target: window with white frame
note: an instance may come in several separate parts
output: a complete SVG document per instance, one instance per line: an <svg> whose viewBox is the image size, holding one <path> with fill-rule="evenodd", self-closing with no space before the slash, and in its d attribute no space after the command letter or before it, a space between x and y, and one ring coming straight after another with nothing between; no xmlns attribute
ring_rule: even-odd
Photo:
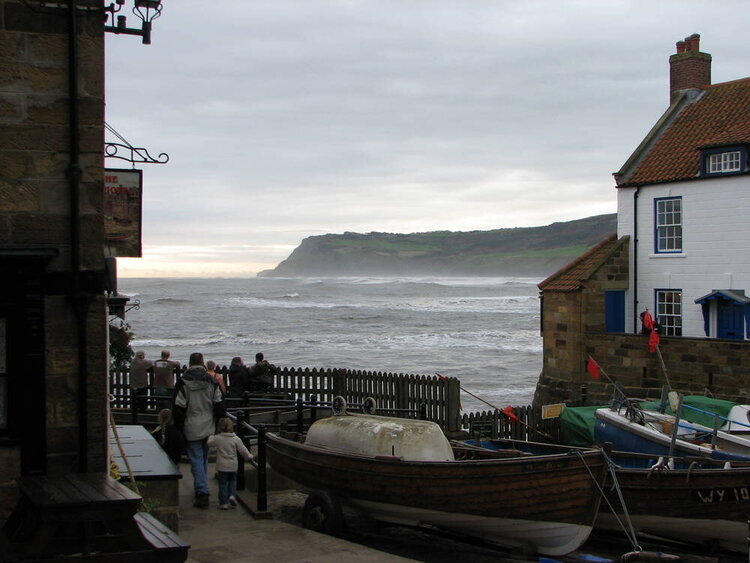
<svg viewBox="0 0 750 563"><path fill-rule="evenodd" d="M682 336L682 291L674 289L657 289L655 292L657 321L661 326L661 334L667 336Z"/></svg>
<svg viewBox="0 0 750 563"><path fill-rule="evenodd" d="M738 150L736 151L723 152L709 155L708 170L709 173L722 173L739 171L741 168L741 152Z"/></svg>
<svg viewBox="0 0 750 563"><path fill-rule="evenodd" d="M677 253L682 252L682 200L679 196L675 198L661 198L655 200L655 251L658 253Z"/></svg>

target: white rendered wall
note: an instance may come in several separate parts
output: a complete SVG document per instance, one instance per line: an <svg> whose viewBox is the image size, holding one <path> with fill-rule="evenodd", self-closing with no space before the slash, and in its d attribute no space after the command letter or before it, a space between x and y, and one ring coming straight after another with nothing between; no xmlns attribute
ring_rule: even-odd
<svg viewBox="0 0 750 563"><path fill-rule="evenodd" d="M716 289L729 289L744 290L750 298L750 176L742 175L684 182L646 186L640 189L637 202L637 226L638 248L634 253L633 195L636 188L618 188L618 237L631 235L630 270L630 288L626 295L626 331L634 331L633 292L634 260L637 260L637 314L647 308L655 315L654 289L682 289L683 336L705 337L702 307L694 301ZM682 197L683 252L678 254L654 254L654 198L677 197Z"/></svg>

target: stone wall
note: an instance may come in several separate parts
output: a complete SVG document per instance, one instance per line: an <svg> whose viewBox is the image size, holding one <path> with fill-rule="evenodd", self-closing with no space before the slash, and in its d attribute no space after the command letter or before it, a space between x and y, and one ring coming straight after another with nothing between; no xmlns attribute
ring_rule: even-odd
<svg viewBox="0 0 750 563"><path fill-rule="evenodd" d="M586 359L589 335L593 333L603 333L605 329L605 292L611 290L623 290L628 288L628 244L619 244L603 265L595 268L582 283L582 288L574 291L544 291L542 300L543 368L534 397L534 405L577 400L581 384L586 383L588 376L583 368Z"/></svg>
<svg viewBox="0 0 750 563"><path fill-rule="evenodd" d="M666 375L657 353L648 352L648 339L644 335L589 333L585 339L584 352L593 357L610 379L620 383L628 396L641 398L658 399L663 385L669 381L672 389L687 394L703 394L706 389L716 397L740 403L750 403L750 342L676 337L661 337L660 350L667 370ZM582 384L587 386L587 404L603 404L612 399L613 387L604 375L596 381L585 371L582 361L575 369L566 374L560 373L554 376L543 374L538 384L536 397L540 404L564 401L578 402Z"/></svg>
<svg viewBox="0 0 750 563"><path fill-rule="evenodd" d="M70 88L71 72L69 3L43 6L35 2L0 0L0 152L0 252L5 276L21 275L14 268L19 258L43 251L47 253L35 291L41 291L40 369L32 368L26 373L9 373L10 377L40 382L32 396L23 396L24 407L39 412L43 421L29 436L27 431L23 441L30 440L47 457L43 467L34 468L52 475L80 471L82 450L86 452L88 472L107 470L107 322L102 283L104 279L102 197L103 188L104 52L102 13L84 7L101 7L101 3L78 0L76 22L78 121L78 166L73 166ZM11 440L1 444L0 520L14 504L15 484L24 464L22 446ZM77 220L71 220L72 194L71 173L79 176ZM2 297L10 303L25 296L7 294ZM80 383L86 386L85 402L80 402ZM23 353L29 350L8 350L8 355ZM82 420L81 404L86 407L86 418ZM73 247L76 229L80 242ZM31 292L27 285L18 291ZM82 368L81 356L88 365ZM15 394L9 400L20 400Z"/></svg>

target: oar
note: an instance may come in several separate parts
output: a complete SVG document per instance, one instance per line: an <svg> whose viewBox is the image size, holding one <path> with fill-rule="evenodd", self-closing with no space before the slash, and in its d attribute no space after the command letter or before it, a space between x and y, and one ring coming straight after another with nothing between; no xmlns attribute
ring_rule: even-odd
<svg viewBox="0 0 750 563"><path fill-rule="evenodd" d="M459 389L492 408L502 413L505 417L515 421L521 424L528 429L534 431L550 440L554 440L551 436L544 432L527 424L515 415L516 414L510 415L503 410L485 400L473 393L469 391L459 384ZM443 380L448 379L439 373L435 372L438 377Z"/></svg>

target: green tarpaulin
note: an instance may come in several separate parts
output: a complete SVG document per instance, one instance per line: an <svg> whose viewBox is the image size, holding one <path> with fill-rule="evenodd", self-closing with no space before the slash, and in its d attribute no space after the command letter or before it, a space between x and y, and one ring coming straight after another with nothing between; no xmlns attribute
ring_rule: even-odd
<svg viewBox="0 0 750 563"><path fill-rule="evenodd" d="M572 407L565 408L560 416L561 430L561 437L564 444L573 446L582 447L590 446L596 443L594 436L595 410L602 408L608 408L608 405L600 405L596 406ZM726 417L735 403L728 401L701 396L684 396L683 405L696 408L707 413L698 412L690 408L683 408L681 418L690 422L714 428L714 414ZM659 406L659 401L640 402L643 410L656 410ZM675 414L668 405L665 411L668 414ZM721 420L720 425L725 421Z"/></svg>
<svg viewBox="0 0 750 563"><path fill-rule="evenodd" d="M728 401L702 396L684 396L682 405L697 408L710 414L695 411L691 408L682 408L681 418L690 422L703 425L713 429L714 425L714 413L726 418L735 403ZM668 407L665 412L669 414L674 414L674 411ZM725 421L720 419L719 428L723 425Z"/></svg>
<svg viewBox="0 0 750 563"><path fill-rule="evenodd" d="M594 433L595 411L600 408L607 408L600 405L598 406L572 407L564 408L560 416L561 430L561 437L564 444L572 446L583 447L589 447L596 444L594 437Z"/></svg>

